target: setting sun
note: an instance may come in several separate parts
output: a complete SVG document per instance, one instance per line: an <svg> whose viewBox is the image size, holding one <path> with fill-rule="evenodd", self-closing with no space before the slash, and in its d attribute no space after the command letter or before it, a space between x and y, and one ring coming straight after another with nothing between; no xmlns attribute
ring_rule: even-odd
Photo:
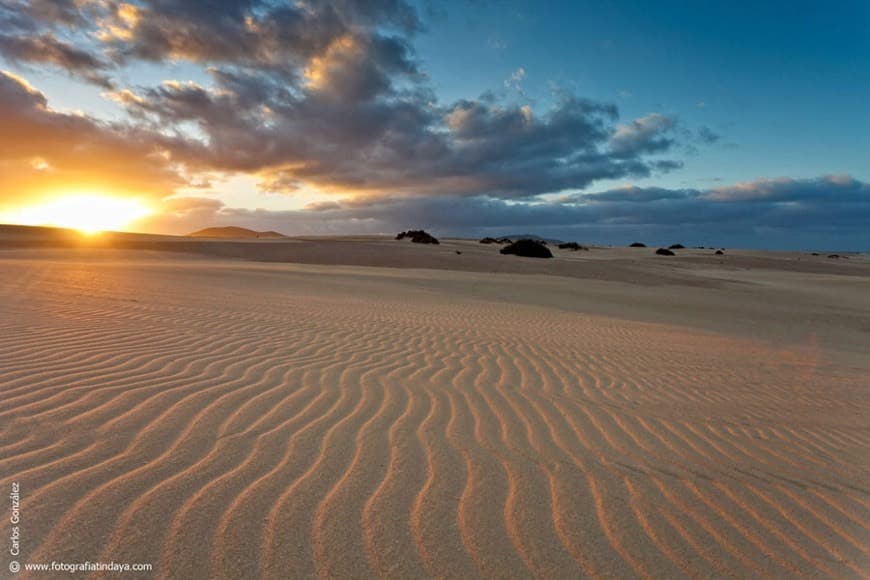
<svg viewBox="0 0 870 580"><path fill-rule="evenodd" d="M92 234L108 230L122 230L135 220L148 216L152 212L149 208L136 200L97 195L73 195L59 198L41 205L24 208L11 214L9 221L24 225L51 226L75 229L83 233Z"/></svg>

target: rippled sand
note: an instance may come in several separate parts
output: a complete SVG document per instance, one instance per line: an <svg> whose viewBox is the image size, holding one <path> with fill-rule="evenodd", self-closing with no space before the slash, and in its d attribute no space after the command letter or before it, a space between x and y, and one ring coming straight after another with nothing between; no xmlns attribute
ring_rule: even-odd
<svg viewBox="0 0 870 580"><path fill-rule="evenodd" d="M21 483L22 561L152 562L158 578L282 578L867 577L870 512L870 360L870 263L858 256L840 269L822 261L818 272L793 271L786 256L746 254L747 268L702 258L674 263L612 249L564 256L562 268L589 269L561 275L264 263L152 251L0 250L0 480ZM465 241L420 250L418 265L496 252ZM388 253L387 241L356 241L357 252ZM528 260L485 254L520 270Z"/></svg>

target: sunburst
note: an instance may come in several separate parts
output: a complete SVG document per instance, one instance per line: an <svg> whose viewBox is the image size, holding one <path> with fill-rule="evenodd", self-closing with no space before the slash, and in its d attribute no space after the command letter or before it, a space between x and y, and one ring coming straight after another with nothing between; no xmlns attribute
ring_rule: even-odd
<svg viewBox="0 0 870 580"><path fill-rule="evenodd" d="M90 194L78 194L59 197L39 205L22 208L13 212L7 219L11 222L26 225L51 226L74 229L88 235L94 235L103 231L115 231L122 230L138 219L142 219L152 213L149 207L136 199Z"/></svg>

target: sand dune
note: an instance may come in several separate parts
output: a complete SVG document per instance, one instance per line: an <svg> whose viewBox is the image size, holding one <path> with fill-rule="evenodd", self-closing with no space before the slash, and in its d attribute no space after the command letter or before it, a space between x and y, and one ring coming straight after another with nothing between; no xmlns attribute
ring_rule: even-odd
<svg viewBox="0 0 870 580"><path fill-rule="evenodd" d="M0 255L0 477L21 483L24 561L152 562L158 578L281 578L868 577L870 504L868 404L870 329L866 273L797 280L771 270L729 274L702 263L689 273L667 264L662 275L706 282L651 290L616 281L469 272L268 264L134 252L93 256L41 250L15 250ZM760 307L783 287L792 288L797 306ZM676 293L688 311L666 306ZM754 318L764 330L740 323Z"/></svg>

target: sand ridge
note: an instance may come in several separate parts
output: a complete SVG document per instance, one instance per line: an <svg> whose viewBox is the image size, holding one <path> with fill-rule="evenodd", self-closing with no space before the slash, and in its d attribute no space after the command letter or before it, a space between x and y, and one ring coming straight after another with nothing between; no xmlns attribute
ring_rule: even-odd
<svg viewBox="0 0 870 580"><path fill-rule="evenodd" d="M776 309L759 319L772 329L768 335L729 326L727 312L690 326L662 306L669 292L636 294L622 282L600 281L588 288L570 277L262 264L158 254L122 259L65 258L54 251L9 251L1 258L3 307L0 323L0 477L21 482L26 560L153 562L157 578L669 577L867 577L868 560L868 374L848 348L869 318L860 294L843 288L841 307L857 320L854 327L818 330L816 339L784 340L804 326L789 326ZM743 293L765 292L762 282L799 288L812 324L833 308L821 282L800 286L760 273ZM648 317L612 316L609 305L584 305L605 290L627 307L655 309ZM700 285L682 297L701 302L710 290ZM843 287L866 288L860 278L844 276Z"/></svg>

